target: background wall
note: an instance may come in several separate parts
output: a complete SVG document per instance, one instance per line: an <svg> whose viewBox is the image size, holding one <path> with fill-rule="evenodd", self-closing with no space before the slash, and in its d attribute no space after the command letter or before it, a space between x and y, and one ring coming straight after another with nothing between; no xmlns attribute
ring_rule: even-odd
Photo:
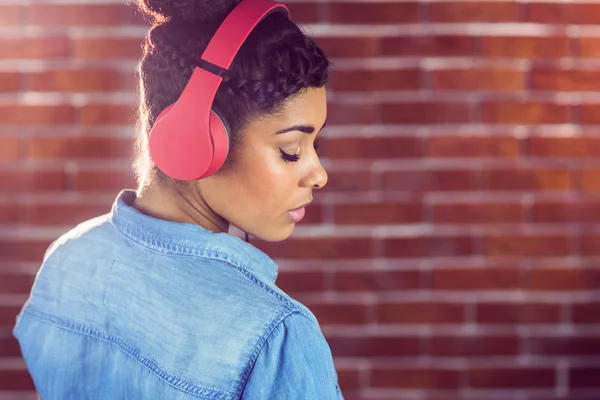
<svg viewBox="0 0 600 400"><path fill-rule="evenodd" d="M599 132L600 2L476 1L289 1L295 20L306 25L333 59L335 67L330 86L329 125L323 133L323 156L331 178L291 240L277 244L257 243L281 263L280 286L314 310L332 347L346 399L374 400L535 399L600 399L600 226L600 137ZM117 1L5 1L0 7L0 399L28 399L33 388L11 331L15 316L26 298L46 245L66 229L87 218L107 212L119 189L133 186L128 159L133 133L135 66L147 25L139 13Z"/></svg>

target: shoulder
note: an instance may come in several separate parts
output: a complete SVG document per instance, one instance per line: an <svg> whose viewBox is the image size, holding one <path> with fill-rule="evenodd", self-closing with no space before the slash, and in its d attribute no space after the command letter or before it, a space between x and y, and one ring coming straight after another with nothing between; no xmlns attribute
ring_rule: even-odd
<svg viewBox="0 0 600 400"><path fill-rule="evenodd" d="M329 348L319 325L313 314L302 305L294 310L286 314L277 325L266 339L271 346L275 345L282 347L294 348L300 350L307 348L311 348L315 351L315 345L325 351L325 355L330 355Z"/></svg>
<svg viewBox="0 0 600 400"><path fill-rule="evenodd" d="M69 252L73 251L77 252L77 248L86 251L86 245L90 245L99 238L103 237L108 238L116 231L110 222L110 214L105 214L85 221L79 224L61 235L50 244L44 255L44 262L51 256L56 256L61 254L63 249L69 249Z"/></svg>
<svg viewBox="0 0 600 400"><path fill-rule="evenodd" d="M244 391L244 398L249 399L280 398L293 399L300 398L339 399L338 377L334 365L332 354L318 324L314 318L300 311L290 313L275 326L263 343L257 356L252 365L252 371L247 380Z"/></svg>

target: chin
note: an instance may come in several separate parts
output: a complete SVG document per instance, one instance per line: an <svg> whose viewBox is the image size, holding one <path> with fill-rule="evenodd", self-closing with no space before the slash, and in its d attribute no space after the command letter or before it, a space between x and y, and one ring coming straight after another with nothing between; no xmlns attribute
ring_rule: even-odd
<svg viewBox="0 0 600 400"><path fill-rule="evenodd" d="M257 235L252 235L261 240L269 242L277 242L285 240L289 238L292 234L295 227L295 223L289 226L284 228L274 229L267 232L257 232Z"/></svg>

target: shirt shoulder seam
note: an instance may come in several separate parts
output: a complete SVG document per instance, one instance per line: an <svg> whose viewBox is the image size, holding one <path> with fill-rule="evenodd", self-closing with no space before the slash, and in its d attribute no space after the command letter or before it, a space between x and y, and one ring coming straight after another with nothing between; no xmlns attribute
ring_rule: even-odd
<svg viewBox="0 0 600 400"><path fill-rule="evenodd" d="M295 306L294 307L285 309L273 319L269 325L269 328L266 335L261 336L253 348L251 356L243 373L241 379L243 383L239 391L240 395L243 394L249 378L254 368L256 362L265 345L274 332L292 315L297 314L301 315L313 323L315 322L299 308Z"/></svg>

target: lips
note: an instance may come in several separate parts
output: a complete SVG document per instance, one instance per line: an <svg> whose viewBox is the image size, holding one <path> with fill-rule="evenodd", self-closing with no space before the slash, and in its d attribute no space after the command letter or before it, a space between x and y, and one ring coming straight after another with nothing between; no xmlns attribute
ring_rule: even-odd
<svg viewBox="0 0 600 400"><path fill-rule="evenodd" d="M305 214L305 207L309 205L312 202L309 202L295 209L287 211L286 214L295 222L299 222L304 218Z"/></svg>
<svg viewBox="0 0 600 400"><path fill-rule="evenodd" d="M299 222L304 218L305 214L305 210L304 206L293 210L287 211L287 213L291 218L294 222Z"/></svg>

